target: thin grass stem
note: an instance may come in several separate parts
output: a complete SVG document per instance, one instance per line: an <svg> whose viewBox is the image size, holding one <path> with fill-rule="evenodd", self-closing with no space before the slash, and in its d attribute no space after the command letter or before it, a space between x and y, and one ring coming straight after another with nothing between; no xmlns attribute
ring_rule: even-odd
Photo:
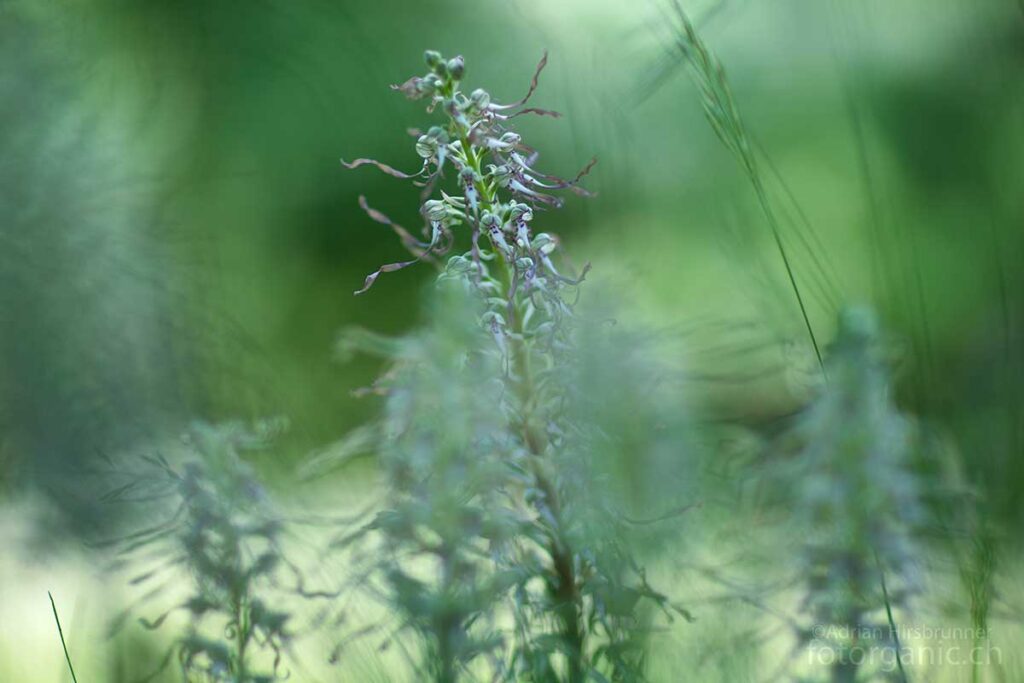
<svg viewBox="0 0 1024 683"><path fill-rule="evenodd" d="M68 667L73 681L77 683L77 678L75 673L63 633L54 599L51 592L49 590L48 594L56 624Z"/></svg>

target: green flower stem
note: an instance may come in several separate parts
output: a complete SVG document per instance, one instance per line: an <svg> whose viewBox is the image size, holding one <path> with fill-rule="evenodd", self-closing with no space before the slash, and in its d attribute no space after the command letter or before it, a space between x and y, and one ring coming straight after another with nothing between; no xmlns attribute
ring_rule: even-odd
<svg viewBox="0 0 1024 683"><path fill-rule="evenodd" d="M502 267L496 269L502 296L508 299L507 321L510 334L510 349L511 363L515 377L514 383L522 417L521 429L524 441L531 455L531 471L557 525L561 525L561 506L556 486L545 474L539 460L546 450L547 440L543 432L533 425L532 410L534 391L530 353L522 325L523 303L520 297L510 295L515 275L515 264L495 249L502 262ZM549 590L556 609L564 641L568 652L568 682L581 683L585 677L583 664L585 644L584 629L580 621L582 614L572 551L556 528L551 535L548 551L551 557L557 583L549 581ZM478 178L475 185L481 197L481 208L500 215L501 208L496 198L496 187L484 182L481 156L476 155L466 130L460 132L462 162L472 168Z"/></svg>

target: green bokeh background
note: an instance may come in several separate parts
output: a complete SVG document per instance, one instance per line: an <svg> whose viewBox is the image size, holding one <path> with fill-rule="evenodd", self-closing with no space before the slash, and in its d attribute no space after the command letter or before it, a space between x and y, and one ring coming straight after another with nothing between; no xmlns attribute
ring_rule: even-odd
<svg viewBox="0 0 1024 683"><path fill-rule="evenodd" d="M336 362L333 340L351 324L393 334L415 325L428 266L385 275L367 296L352 297L367 273L403 255L392 234L359 211L357 195L405 225L416 225L417 189L367 168L345 172L338 159L370 156L408 171L418 164L406 128L427 125L428 115L387 87L420 72L423 48L466 55L468 84L486 87L498 101L519 99L543 50L551 56L534 103L564 113L563 119L522 119L521 131L551 173L570 176L594 154L600 159L587 184L598 196L537 217L542 229L559 233L575 263L592 262L594 291L614 291L636 321L678 334L678 359L694 377L691 392L702 410L761 428L798 407L806 396L811 355L767 226L745 178L704 120L699 95L681 67L664 70L671 37L660 3L569 0L457 1L3 0L0 5L0 479L8 501L39 485L81 529L104 523L75 475L102 453L125 452L190 421L287 415L292 431L259 465L283 488L301 456L341 436L377 409L373 401L351 397L381 371L375 360ZM879 309L895 341L902 405L956 435L966 469L1002 520L1015 524L1022 469L1022 258L1024 254L1024 12L1014 0L745 0L685 3L725 66L741 113L769 169L769 188L820 338L827 341L839 306L866 301Z"/></svg>

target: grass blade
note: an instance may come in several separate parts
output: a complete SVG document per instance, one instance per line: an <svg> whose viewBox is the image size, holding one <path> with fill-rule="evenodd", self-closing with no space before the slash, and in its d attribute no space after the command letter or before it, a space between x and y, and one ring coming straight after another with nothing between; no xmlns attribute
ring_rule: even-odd
<svg viewBox="0 0 1024 683"><path fill-rule="evenodd" d="M75 674L64 636L55 603L51 592L48 591L48 595L50 600L53 613L66 660L70 671L73 682L77 683L77 678Z"/></svg>
<svg viewBox="0 0 1024 683"><path fill-rule="evenodd" d="M769 227L783 265L819 366L824 376L825 370L821 352L790 258L782 239L780 225L761 177L758 162L730 90L723 67L703 42L678 0L673 0L672 7L681 26L675 38L675 45L685 62L689 64L691 77L701 94L702 104L707 120L723 144L733 153L750 181Z"/></svg>

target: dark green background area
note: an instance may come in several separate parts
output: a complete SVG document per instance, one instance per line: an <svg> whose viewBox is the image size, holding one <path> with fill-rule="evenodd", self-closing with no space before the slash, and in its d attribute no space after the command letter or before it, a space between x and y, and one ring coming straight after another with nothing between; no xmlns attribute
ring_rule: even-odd
<svg viewBox="0 0 1024 683"><path fill-rule="evenodd" d="M690 391L712 411L759 425L801 403L799 372L809 353L769 234L749 187L702 117L699 96L680 67L662 71L669 39L659 4L573 2L435 2L7 0L0 5L0 143L0 476L13 493L27 480L43 484L74 510L92 510L70 474L94 461L96 453L128 451L191 420L289 416L293 430L260 464L287 477L297 457L344 434L376 409L374 401L350 396L381 370L372 358L338 363L332 350L338 331L352 324L394 334L416 323L428 266L385 275L366 296L352 297L367 273L404 255L393 235L358 210L358 195L406 226L417 226L417 188L367 168L345 172L338 158L373 157L408 171L418 165L406 128L429 125L430 117L387 87L422 71L423 48L466 55L468 87L484 86L498 102L519 99L544 49L551 57L534 102L565 114L561 120L523 118L521 131L551 173L570 176L594 154L601 161L587 183L598 196L537 217L540 228L560 234L574 262L592 261L594 291L615 291L636 321L659 328L696 330L697 341L680 334L679 355L697 380ZM689 3L688 7L727 69L738 105L771 174L770 188L814 323L826 341L839 306L865 300L879 308L900 351L899 394L905 406L957 435L971 476L990 485L991 502L1012 517L1012 500L1024 480L1021 464L1021 304L1024 15L1014 1L808 2ZM741 351L767 340L775 350L765 356Z"/></svg>

